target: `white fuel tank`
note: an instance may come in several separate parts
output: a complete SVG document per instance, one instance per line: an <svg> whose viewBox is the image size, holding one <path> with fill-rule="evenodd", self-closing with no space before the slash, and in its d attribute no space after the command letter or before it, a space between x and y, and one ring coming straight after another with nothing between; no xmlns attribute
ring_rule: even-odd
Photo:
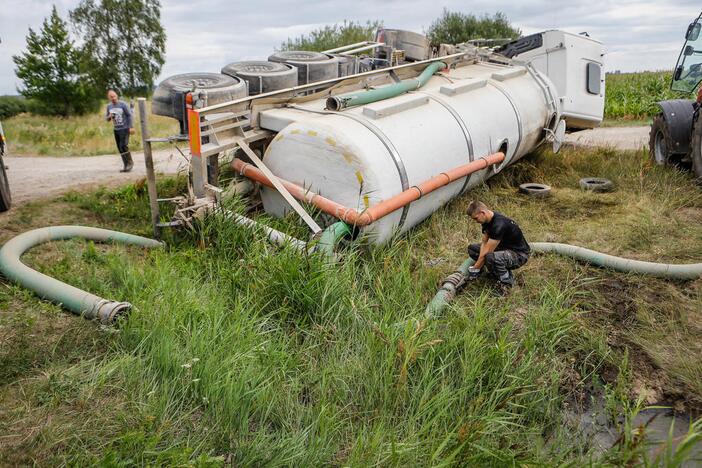
<svg viewBox="0 0 702 468"><path fill-rule="evenodd" d="M546 76L531 68L476 63L435 75L419 90L394 98L338 112L324 111L325 101L314 101L295 108L273 109L261 112L259 126L279 132L267 149L263 162L277 175L341 204L361 211L445 171L498 151L503 151L507 157L500 166L486 169L441 188L362 229L360 235L369 242L380 243L415 226L454 197L477 185L532 150L546 136L545 128L555 129L560 117L555 88ZM265 211L275 216L283 216L290 208L276 190L263 188L262 197Z"/></svg>

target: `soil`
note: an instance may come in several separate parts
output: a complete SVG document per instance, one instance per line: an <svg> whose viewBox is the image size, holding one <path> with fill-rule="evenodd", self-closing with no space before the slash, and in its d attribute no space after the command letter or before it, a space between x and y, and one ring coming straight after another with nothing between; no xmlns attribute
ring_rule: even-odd
<svg viewBox="0 0 702 468"><path fill-rule="evenodd" d="M122 163L119 155L111 155L78 157L5 156L4 160L7 167L13 206L17 206L31 201L52 198L73 190L86 190L97 186L116 187L144 178L146 174L143 153L133 153L134 169L128 173L121 173ZM154 152L154 165L156 173L171 174L187 170L187 163L184 157L175 150L162 150Z"/></svg>

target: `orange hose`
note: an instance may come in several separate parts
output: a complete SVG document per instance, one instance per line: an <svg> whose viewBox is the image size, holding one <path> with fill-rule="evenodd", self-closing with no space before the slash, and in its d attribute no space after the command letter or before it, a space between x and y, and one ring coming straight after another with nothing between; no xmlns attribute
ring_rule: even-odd
<svg viewBox="0 0 702 468"><path fill-rule="evenodd" d="M442 173L404 191L367 209L360 213L354 209L344 206L286 180L279 178L283 186L289 191L291 195L299 200L311 203L323 212L339 219L349 224L361 227L366 226L422 197L452 182L492 165L501 163L505 157L504 153L498 152ZM263 172L254 166L235 158L232 163L233 169L242 175L274 189L273 185Z"/></svg>

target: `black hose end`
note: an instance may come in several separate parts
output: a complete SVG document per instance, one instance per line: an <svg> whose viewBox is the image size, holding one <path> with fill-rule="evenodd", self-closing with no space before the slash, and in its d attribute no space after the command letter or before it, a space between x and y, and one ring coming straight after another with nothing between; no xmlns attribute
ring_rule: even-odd
<svg viewBox="0 0 702 468"><path fill-rule="evenodd" d="M326 101L326 109L332 111L338 111L340 110L342 105L340 100L336 97L331 96L333 97L328 97Z"/></svg>
<svg viewBox="0 0 702 468"><path fill-rule="evenodd" d="M126 302L108 301L99 307L98 313L98 317L102 325L117 325L119 321L127 316L132 307L130 303Z"/></svg>

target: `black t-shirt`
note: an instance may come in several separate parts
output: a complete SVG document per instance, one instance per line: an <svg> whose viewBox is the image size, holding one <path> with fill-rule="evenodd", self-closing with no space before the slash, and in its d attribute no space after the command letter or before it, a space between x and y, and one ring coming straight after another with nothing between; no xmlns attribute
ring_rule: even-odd
<svg viewBox="0 0 702 468"><path fill-rule="evenodd" d="M482 232L487 234L490 239L501 241L496 250L513 250L517 252L530 253L530 248L520 228L515 221L495 211L493 217L489 222L482 224Z"/></svg>

